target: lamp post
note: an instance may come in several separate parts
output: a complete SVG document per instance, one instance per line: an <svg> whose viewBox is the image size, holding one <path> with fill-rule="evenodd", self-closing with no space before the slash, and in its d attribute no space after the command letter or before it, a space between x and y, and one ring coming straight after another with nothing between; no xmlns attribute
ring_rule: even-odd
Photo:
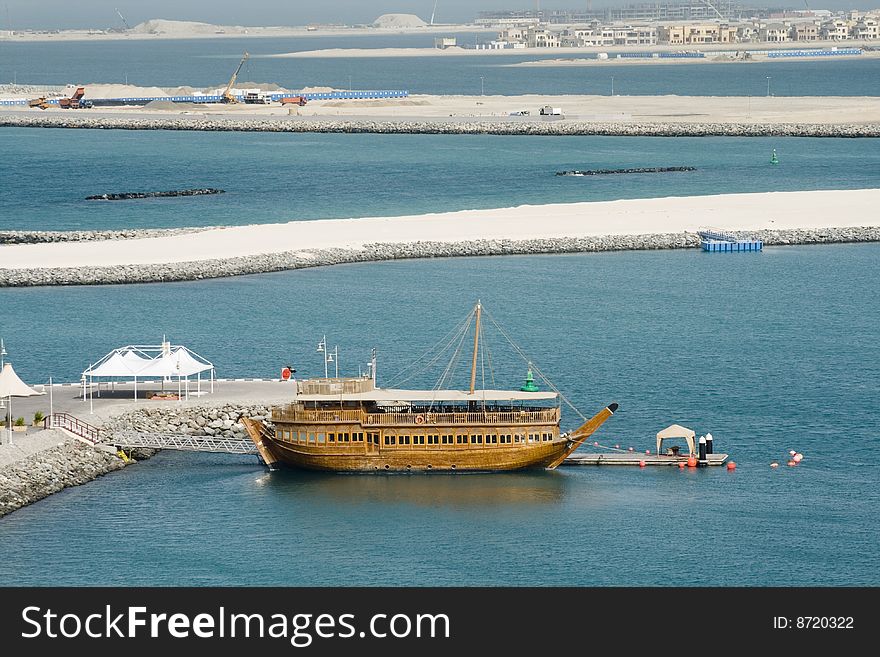
<svg viewBox="0 0 880 657"><path fill-rule="evenodd" d="M480 76L481 88L481 94L479 95L483 96L484 94L484 76Z"/></svg>
<svg viewBox="0 0 880 657"><path fill-rule="evenodd" d="M771 76L766 76L767 84L767 96L770 97L770 84Z"/></svg>
<svg viewBox="0 0 880 657"><path fill-rule="evenodd" d="M328 364L332 362L335 364L335 377L338 378L338 346L334 346L334 350L330 351L327 346L326 339L326 335L323 335L317 346L317 352L323 354L325 378L329 378L328 368Z"/></svg>

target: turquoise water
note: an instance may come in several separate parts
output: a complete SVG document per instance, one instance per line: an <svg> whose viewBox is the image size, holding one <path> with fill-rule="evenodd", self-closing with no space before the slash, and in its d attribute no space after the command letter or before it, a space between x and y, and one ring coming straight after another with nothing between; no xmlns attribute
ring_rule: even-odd
<svg viewBox="0 0 880 657"><path fill-rule="evenodd" d="M880 139L554 137L220 133L197 132L4 129L0 131L0 229L98 229L264 223L307 219L382 216L533 204L727 193L880 187ZM101 193L181 189L192 187L217 187L226 190L225 195L112 202L84 201L85 196ZM697 172L575 178L554 176L559 169L697 166ZM772 149L779 153L780 166L769 165Z"/></svg>
<svg viewBox="0 0 880 657"><path fill-rule="evenodd" d="M352 371L378 346L381 382L438 339L478 298L580 409L589 413L614 400L622 407L598 433L603 442L651 449L654 432L674 421L715 435L718 451L729 452L739 465L736 471L588 468L494 476L352 476L263 471L252 458L168 453L80 488L67 490L0 520L0 581L7 584L436 584L878 585L876 508L880 504L877 420L880 367L879 245L767 248L763 254L724 255L687 251L409 261L344 266L194 283L0 290L1 332L18 370L27 381L74 378L88 362L118 344L154 342L163 332L215 361L221 376L271 376L291 360L305 377L323 369L313 346L324 332L340 349L342 371ZM499 385L520 385L524 367L493 342ZM784 466L789 448L806 454L800 467ZM562 426L570 429L576 419L566 411Z"/></svg>
<svg viewBox="0 0 880 657"><path fill-rule="evenodd" d="M880 60L857 59L810 62L759 62L744 64L626 65L554 68L509 67L524 60L556 58L561 55L497 56L278 59L263 56L305 50L336 48L432 47L433 35L397 35L389 37L335 37L130 41L51 43L0 43L0 81L39 84L116 82L150 86L217 86L226 82L246 49L252 54L239 79L246 81L271 81L293 89L308 86L331 86L342 89L406 89L413 93L444 94L480 94L482 81L485 94L610 94L613 75L615 93L626 95L659 95L764 96L767 92L767 76L771 76L771 93L777 96L880 95ZM474 43L474 34L460 34L459 43ZM480 43L492 39L492 34L476 36Z"/></svg>

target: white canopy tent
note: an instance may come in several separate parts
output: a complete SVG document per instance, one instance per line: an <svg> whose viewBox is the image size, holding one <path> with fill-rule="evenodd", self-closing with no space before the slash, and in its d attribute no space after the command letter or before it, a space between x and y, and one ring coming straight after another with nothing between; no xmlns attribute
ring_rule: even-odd
<svg viewBox="0 0 880 657"><path fill-rule="evenodd" d="M7 423L8 439L8 443L12 445L12 403L11 401L13 397L27 397L45 394L33 389L26 385L18 376L13 369L12 364L7 362L2 367L0 371L0 399L7 399L7 405L6 414L8 418Z"/></svg>
<svg viewBox="0 0 880 657"><path fill-rule="evenodd" d="M657 442L657 454L661 454L661 448L663 440L678 438L685 438L689 449L689 454L695 454L695 431L677 424L673 424L656 434Z"/></svg>
<svg viewBox="0 0 880 657"><path fill-rule="evenodd" d="M214 391L215 368L211 362L182 345L172 345L167 341L158 346L131 345L115 349L84 371L82 375L83 399L86 395L86 381L90 396L94 378L115 378L132 379L134 384L134 397L136 401L138 380L160 378L163 382L177 379L179 396L189 397L189 379L193 376L197 376L198 394L201 394L201 373L210 372L210 392Z"/></svg>

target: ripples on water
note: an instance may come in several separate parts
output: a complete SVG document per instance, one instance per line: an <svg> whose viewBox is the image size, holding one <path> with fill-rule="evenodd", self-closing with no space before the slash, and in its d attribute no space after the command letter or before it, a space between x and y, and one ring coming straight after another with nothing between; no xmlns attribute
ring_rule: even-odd
<svg viewBox="0 0 880 657"><path fill-rule="evenodd" d="M193 283L0 291L4 336L25 379L74 378L87 362L119 344L151 342L164 332L215 361L222 376L272 376L291 359L304 376L319 374L313 344L324 331L340 348L342 371L350 371L378 345L380 382L437 340L479 298L577 406L588 412L616 399L622 408L600 431L602 443L653 449L653 433L673 421L716 435L717 451L729 451L740 466L733 474L722 470L580 468L494 476L345 476L286 471L267 475L252 458L167 453L83 487L70 489L0 520L0 581L10 584L437 584L588 584L819 585L877 584L878 445L876 404L880 366L877 244L770 248L762 254L707 254L689 251L411 261L347 266ZM500 386L519 386L525 369L494 344ZM791 447L807 455L796 469L783 465ZM48 331L34 331L46 318L45 308L53 309ZM566 412L562 425L572 427L576 419Z"/></svg>

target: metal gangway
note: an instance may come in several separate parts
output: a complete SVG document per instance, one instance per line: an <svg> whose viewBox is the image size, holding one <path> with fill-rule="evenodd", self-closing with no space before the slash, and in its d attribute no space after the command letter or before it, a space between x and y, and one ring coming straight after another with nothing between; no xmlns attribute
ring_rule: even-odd
<svg viewBox="0 0 880 657"><path fill-rule="evenodd" d="M111 440L113 444L122 449L143 448L200 452L257 455L257 450L252 440L247 436L240 438L207 435L201 436L177 433L149 432L131 430L115 431Z"/></svg>

